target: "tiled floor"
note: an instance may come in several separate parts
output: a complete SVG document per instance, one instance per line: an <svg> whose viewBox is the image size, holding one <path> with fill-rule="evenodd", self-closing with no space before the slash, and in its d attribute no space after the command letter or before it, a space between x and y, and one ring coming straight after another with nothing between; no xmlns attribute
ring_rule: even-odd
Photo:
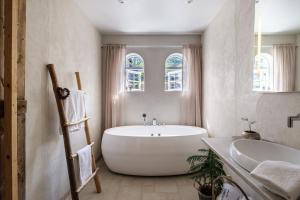
<svg viewBox="0 0 300 200"><path fill-rule="evenodd" d="M101 170L99 174L101 179L102 190L101 194L96 193L94 183L92 180L90 183L80 194L80 199L83 200L198 200L197 193L193 187L193 181L189 177L185 176L159 177L145 177L127 176L113 173L109 171L103 162L99 164Z"/></svg>

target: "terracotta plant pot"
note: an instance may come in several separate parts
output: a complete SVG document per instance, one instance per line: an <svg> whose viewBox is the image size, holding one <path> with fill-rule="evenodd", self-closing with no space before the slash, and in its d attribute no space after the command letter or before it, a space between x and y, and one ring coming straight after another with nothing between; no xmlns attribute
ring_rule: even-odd
<svg viewBox="0 0 300 200"><path fill-rule="evenodd" d="M251 139L260 140L261 139L260 134L254 131L245 131L242 133L242 137L243 137L247 139Z"/></svg>
<svg viewBox="0 0 300 200"><path fill-rule="evenodd" d="M204 194L200 191L198 189L198 192L199 200L212 200L212 196L208 196Z"/></svg>
<svg viewBox="0 0 300 200"><path fill-rule="evenodd" d="M211 195L203 194L205 193L210 193L208 192L212 189L208 188L201 188L201 186L196 184L197 183L194 183L194 187L198 192L199 200L212 200L212 196ZM206 192L205 191L206 189Z"/></svg>

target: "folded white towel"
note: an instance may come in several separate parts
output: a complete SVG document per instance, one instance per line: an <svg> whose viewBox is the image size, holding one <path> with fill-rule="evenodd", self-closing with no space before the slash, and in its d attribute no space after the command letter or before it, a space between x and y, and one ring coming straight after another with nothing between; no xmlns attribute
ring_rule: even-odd
<svg viewBox="0 0 300 200"><path fill-rule="evenodd" d="M86 94L84 91L76 90L70 90L70 93L68 97L63 101L64 103L64 109L67 121L70 123L75 122L81 121L86 115L86 107L85 102ZM78 130L84 127L84 122L74 125L68 127L70 132L73 132Z"/></svg>
<svg viewBox="0 0 300 200"><path fill-rule="evenodd" d="M258 165L251 173L252 176L258 180L270 191L290 200L296 200L300 195L300 166L290 163L282 161L264 161Z"/></svg>
<svg viewBox="0 0 300 200"><path fill-rule="evenodd" d="M91 147L92 146L88 145L78 151L77 153L78 155L78 159L79 177L79 184L81 185L85 183L88 178L92 175L92 162L91 151Z"/></svg>

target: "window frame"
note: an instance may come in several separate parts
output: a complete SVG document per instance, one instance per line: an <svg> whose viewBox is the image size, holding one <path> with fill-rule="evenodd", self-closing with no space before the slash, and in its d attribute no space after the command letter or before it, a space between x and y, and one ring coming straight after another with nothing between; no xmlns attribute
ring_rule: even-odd
<svg viewBox="0 0 300 200"><path fill-rule="evenodd" d="M174 53L170 53L166 58L164 64L164 92L170 92L174 93L179 92L180 94L183 90L183 66L184 60L183 53L181 52L172 52ZM181 87L178 91L178 89L168 89L167 90L166 85L168 82L166 82L167 69L172 69L175 71L177 70L181 70ZM180 68L167 68L166 65L167 62L169 58L171 58L172 54L173 55L175 54L179 54L182 59L182 67ZM176 80L174 81L175 85L177 83ZM172 70L171 72L173 72Z"/></svg>
<svg viewBox="0 0 300 200"><path fill-rule="evenodd" d="M124 78L125 86L125 92L131 93L140 92L145 92L145 62L143 56L142 57L139 53L133 52L128 52L130 53L126 53L125 58L125 64L124 68L125 68L124 72L125 80ZM143 83L143 88L141 89L135 90L137 89L129 90L127 86L129 81L128 81L128 70L130 69L134 69L138 70L142 69L143 74L144 72ZM141 68L136 68L138 67L132 68L128 68L127 65L127 57L131 55L135 55L139 57L141 59L143 63L143 67ZM129 82L139 82L134 80L133 80L131 81ZM135 74L138 74L138 71L136 71L137 73ZM142 86L142 81L141 84Z"/></svg>
<svg viewBox="0 0 300 200"><path fill-rule="evenodd" d="M254 60L255 58L254 65L254 69L252 77L252 81L253 85L252 86L252 90L258 92L272 92L274 89L274 72L273 59L273 55L269 53L263 53L255 55ZM261 89L263 88L257 88L255 87L257 79L256 81L255 76L255 70L259 70L266 71L266 69L264 68L257 69L257 59L264 59L268 63L268 67L269 67L267 71L268 71L269 80L268 85L269 88Z"/></svg>

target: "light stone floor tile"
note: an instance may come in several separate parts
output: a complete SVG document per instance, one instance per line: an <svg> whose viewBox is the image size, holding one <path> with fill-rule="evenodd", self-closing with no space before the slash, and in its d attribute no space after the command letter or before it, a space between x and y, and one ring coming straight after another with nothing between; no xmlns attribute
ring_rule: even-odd
<svg viewBox="0 0 300 200"><path fill-rule="evenodd" d="M147 177L129 176L117 174L109 171L102 161L98 163L100 170L99 175L100 179L102 188L102 193L98 194L95 190L94 182L92 181L84 188L80 194L80 200L198 200L197 192L193 187L193 181L187 176L154 177Z"/></svg>
<svg viewBox="0 0 300 200"><path fill-rule="evenodd" d="M154 192L150 193L146 192L144 194L143 192L142 200L167 200L167 194L161 193L156 193Z"/></svg>
<svg viewBox="0 0 300 200"><path fill-rule="evenodd" d="M183 186L179 186L179 193L181 197L181 200L196 200L198 199L198 195L195 189L192 185L185 185Z"/></svg>
<svg viewBox="0 0 300 200"><path fill-rule="evenodd" d="M157 179L155 182L155 192L161 193L159 192L170 193L177 193L178 191L178 187L174 178L170 178L170 179L165 177L161 179Z"/></svg>
<svg viewBox="0 0 300 200"><path fill-rule="evenodd" d="M143 185L142 188L142 192L145 193L150 192L154 192L154 186L152 185Z"/></svg>
<svg viewBox="0 0 300 200"><path fill-rule="evenodd" d="M180 194L178 193L169 193L171 194L167 194L167 200L181 200ZM188 200L187 198L186 200Z"/></svg>
<svg viewBox="0 0 300 200"><path fill-rule="evenodd" d="M131 186L127 186L121 187L119 191L116 199L131 200L141 200L142 196L142 192L141 187L140 185L133 185Z"/></svg>

